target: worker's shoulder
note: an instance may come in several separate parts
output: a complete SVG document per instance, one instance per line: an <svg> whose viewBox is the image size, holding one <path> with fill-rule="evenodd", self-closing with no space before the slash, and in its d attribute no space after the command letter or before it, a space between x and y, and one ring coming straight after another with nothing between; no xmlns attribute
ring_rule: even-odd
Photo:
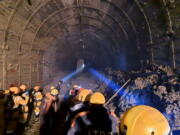
<svg viewBox="0 0 180 135"><path fill-rule="evenodd" d="M118 119L117 115L113 112L109 111L107 113L111 116Z"/></svg>
<svg viewBox="0 0 180 135"><path fill-rule="evenodd" d="M82 111L84 112L80 112L75 116L76 120L78 117L82 117L85 116L91 112L89 111Z"/></svg>
<svg viewBox="0 0 180 135"><path fill-rule="evenodd" d="M79 112L74 118L72 121L71 127L74 127L76 123L76 120L81 117L83 117L89 114L91 112L89 111L82 111L84 112Z"/></svg>
<svg viewBox="0 0 180 135"><path fill-rule="evenodd" d="M119 119L115 113L110 111L108 111L107 114L108 114L110 119L113 121L114 121L118 122L119 120Z"/></svg>

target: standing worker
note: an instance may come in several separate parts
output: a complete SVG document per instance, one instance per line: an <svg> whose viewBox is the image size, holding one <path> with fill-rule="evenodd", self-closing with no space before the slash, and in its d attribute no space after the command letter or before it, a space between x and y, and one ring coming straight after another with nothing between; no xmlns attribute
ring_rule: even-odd
<svg viewBox="0 0 180 135"><path fill-rule="evenodd" d="M51 86L50 91L51 92L46 93L46 105L45 109L46 113L51 107L53 107L55 112L57 112L58 106L58 100L59 90L57 89L53 86Z"/></svg>
<svg viewBox="0 0 180 135"><path fill-rule="evenodd" d="M29 103L28 105L30 97L29 95L29 91L27 89L27 85L23 84L19 86L21 92L21 96L25 101L23 105L22 103L21 110L22 111L21 114L20 122L22 123L26 123L28 119L29 111L29 105L28 107Z"/></svg>
<svg viewBox="0 0 180 135"><path fill-rule="evenodd" d="M113 115L107 111L107 109L103 106L105 103L105 98L103 94L99 92L96 92L90 96L90 101L89 99L90 105L90 110L88 111L81 112L76 115L72 122L71 127L68 132L68 135L108 135L118 135L118 120L115 116L115 114Z"/></svg>
<svg viewBox="0 0 180 135"><path fill-rule="evenodd" d="M38 86L34 86L32 92L31 91L32 105L32 113L27 126L23 134L24 135L39 135L40 133L40 118L41 106L43 98L42 89L40 89L40 86L36 85Z"/></svg>
<svg viewBox="0 0 180 135"><path fill-rule="evenodd" d="M68 115L66 117L66 122L65 120L63 131L64 129L64 134L67 134L67 132L69 129L71 125L71 123L74 117L79 113L83 111L88 111L89 107L89 99L88 97L92 94L92 90L84 89L85 90L81 90L75 98L75 99L74 103L75 102L74 106L70 107Z"/></svg>
<svg viewBox="0 0 180 135"><path fill-rule="evenodd" d="M42 110L41 116L42 116L41 124L41 128L40 130L42 135L51 134L52 134L53 128L57 125L55 124L57 120L56 113L58 109L58 100L59 90L57 89L53 86L50 87L50 92L47 92L45 96L43 105Z"/></svg>
<svg viewBox="0 0 180 135"><path fill-rule="evenodd" d="M41 91L40 86L34 86L32 94L33 96L33 101L34 105L33 109L36 117L37 116L38 117L40 113L40 108L42 103L43 97L43 95Z"/></svg>
<svg viewBox="0 0 180 135"><path fill-rule="evenodd" d="M6 133L10 133L15 134L16 130L18 126L19 120L20 106L24 104L25 104L26 100L21 97L20 94L20 89L17 87L13 87L15 86L11 87L10 88L10 92L12 93L11 97L12 95L12 102L13 100L12 108L10 108L10 115L8 117L6 125L7 123L6 132Z"/></svg>

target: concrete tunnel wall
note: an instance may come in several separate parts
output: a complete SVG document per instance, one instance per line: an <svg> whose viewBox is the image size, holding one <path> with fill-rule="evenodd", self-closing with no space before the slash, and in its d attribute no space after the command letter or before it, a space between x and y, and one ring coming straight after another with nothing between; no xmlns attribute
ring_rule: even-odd
<svg viewBox="0 0 180 135"><path fill-rule="evenodd" d="M169 1L160 0L158 4L152 0L148 1L138 0L31 0L31 4L30 6L26 0L2 0L0 3L0 65L0 88L6 88L11 84L15 84L26 83L31 86L43 82L50 81L53 77L54 73L62 68L61 61L63 62L67 59L64 59L59 55L57 50L66 50L60 52L71 56L73 49L77 54L72 57L78 57L74 60L70 58L74 64L81 54L80 50L79 41L82 37L88 49L85 52L84 56L85 58L95 62L97 67L103 67L107 64L99 64L100 58L99 60L97 55L93 60L91 53L95 55L93 48L97 48L97 53L103 52L108 64L113 61L115 67L118 67L118 60L117 54L121 58L125 56L127 63L127 69L133 68L139 65L143 66L150 62L153 63L166 64L176 68L180 67L179 54L180 47L179 46L179 17L176 11L179 7L179 3L170 3L170 6L175 5L173 9L168 8L166 4ZM71 67L71 64L66 66ZM70 49L68 50L68 45Z"/></svg>

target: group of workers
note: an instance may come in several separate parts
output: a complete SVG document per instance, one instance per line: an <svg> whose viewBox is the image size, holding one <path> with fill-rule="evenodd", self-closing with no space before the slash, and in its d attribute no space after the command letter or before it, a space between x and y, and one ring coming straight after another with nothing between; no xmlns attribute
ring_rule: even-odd
<svg viewBox="0 0 180 135"><path fill-rule="evenodd" d="M82 88L79 86L75 85L68 93L72 103L70 106L62 127L61 126L63 132L59 134L72 135L127 135L170 135L170 128L168 123L166 119L159 111L154 108L147 106L137 106L133 108L122 114L120 118L114 113L114 110L107 109L105 105L106 101L105 97L102 93L98 92L94 92L89 89ZM35 86L32 90L28 90L27 85L23 85L18 86L13 86L8 89L3 91L3 93L6 97L8 99L6 105L7 105L5 111L7 112L5 117L6 121L6 125L5 129L6 133L10 133L12 134L16 132L18 123L27 123L30 115L34 115L39 118L39 115L46 116L52 107L54 112L62 108L58 106L58 96L60 93L60 87L50 87L50 91L43 95L42 91L40 86ZM45 124L48 121L44 121ZM62 117L61 115L57 117Z"/></svg>
<svg viewBox="0 0 180 135"><path fill-rule="evenodd" d="M5 111L3 113L2 111L2 116L4 120L4 121L1 122L3 126L0 127L2 127L0 130L2 135L3 134L14 134L17 132L19 132L19 125L26 125L28 122L31 116L33 115L38 118L41 112L42 108L42 103L43 101L47 103L43 105L44 113L52 104L52 102L56 100L55 96L58 95L58 91L59 92L56 88L52 87L51 86L51 91L46 93L46 95L44 95L40 86L35 86L31 89L28 89L28 86L25 84L23 84L19 86L10 86L8 90L2 90L1 93L1 99L3 99L4 104L4 108L0 108ZM4 118L3 116L4 113Z"/></svg>
<svg viewBox="0 0 180 135"><path fill-rule="evenodd" d="M40 112L40 108L42 103L43 97L42 91L40 87L41 86L35 86L31 89L28 89L28 86L25 84L23 84L19 86L13 86L15 85L10 86L7 90L2 90L1 93L1 100L4 104L4 108L2 105L3 108L0 108L5 111L1 114L3 120L1 125L3 125L0 130L1 131L0 133L3 134L15 134L19 128L19 125L25 125L28 121L31 113L37 117L39 116Z"/></svg>
<svg viewBox="0 0 180 135"><path fill-rule="evenodd" d="M73 102L69 108L68 112L66 116L65 121L62 127L61 134L68 135L171 135L170 127L166 118L156 109L149 106L145 106L143 105L134 107L130 109L119 117L115 114L114 109L108 109L106 105L106 100L104 94L100 92L93 92L92 90L79 87L75 85L69 92L70 97ZM59 134L58 132L55 134Z"/></svg>

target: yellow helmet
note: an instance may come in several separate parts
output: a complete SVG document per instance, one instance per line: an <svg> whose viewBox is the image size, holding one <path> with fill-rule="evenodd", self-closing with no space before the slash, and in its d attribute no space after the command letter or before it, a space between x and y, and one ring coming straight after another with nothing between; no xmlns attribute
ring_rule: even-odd
<svg viewBox="0 0 180 135"><path fill-rule="evenodd" d="M10 87L9 90L15 94L18 94L19 92L19 88L17 87Z"/></svg>
<svg viewBox="0 0 180 135"><path fill-rule="evenodd" d="M83 102L87 101L87 96L92 93L92 91L85 89L81 90L78 94L77 97L76 97L78 101L82 101Z"/></svg>
<svg viewBox="0 0 180 135"><path fill-rule="evenodd" d="M55 96L59 94L59 91L58 90L54 88L55 89L51 89L51 93L50 91L51 95Z"/></svg>
<svg viewBox="0 0 180 135"><path fill-rule="evenodd" d="M170 127L168 122L166 118L164 117L162 113L161 113L156 109L155 108L143 105L139 105L141 106L136 106L127 111L123 116L122 119L120 126L120 131L125 135L168 135L170 132Z"/></svg>
<svg viewBox="0 0 180 135"><path fill-rule="evenodd" d="M89 103L90 102L92 104L104 104L105 102L105 98L103 94L99 92L95 92L95 93L91 95Z"/></svg>
<svg viewBox="0 0 180 135"><path fill-rule="evenodd" d="M4 89L3 94L9 94L10 92L10 90L5 90Z"/></svg>
<svg viewBox="0 0 180 135"><path fill-rule="evenodd" d="M78 85L73 85L73 89L77 89L82 88Z"/></svg>
<svg viewBox="0 0 180 135"><path fill-rule="evenodd" d="M34 110L35 114L38 115L39 115L40 111L40 108L38 107L37 106Z"/></svg>
<svg viewBox="0 0 180 135"><path fill-rule="evenodd" d="M27 89L27 85L23 84L22 84L18 87L22 90L26 90Z"/></svg>
<svg viewBox="0 0 180 135"><path fill-rule="evenodd" d="M53 86L50 87L51 90L56 88Z"/></svg>

